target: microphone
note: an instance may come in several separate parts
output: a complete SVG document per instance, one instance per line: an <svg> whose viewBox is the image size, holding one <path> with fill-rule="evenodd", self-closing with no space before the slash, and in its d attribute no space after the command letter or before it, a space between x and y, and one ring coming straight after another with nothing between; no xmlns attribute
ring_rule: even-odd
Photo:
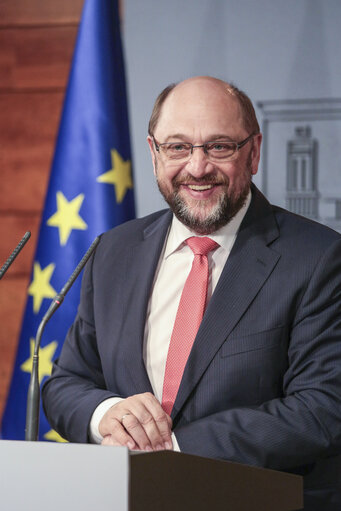
<svg viewBox="0 0 341 511"><path fill-rule="evenodd" d="M54 313L62 303L66 294L70 289L79 274L99 243L99 237L96 237L65 285L60 292L60 293L55 296L49 308L45 314L38 328L35 341L32 369L28 392L27 403L25 437L25 441L38 441L39 423L40 390L38 369L39 365L39 352L41 339L45 326Z"/></svg>
<svg viewBox="0 0 341 511"><path fill-rule="evenodd" d="M4 264L1 268L0 271L0 280L6 272L13 262L19 253L27 242L31 235L31 231L27 231L17 246Z"/></svg>

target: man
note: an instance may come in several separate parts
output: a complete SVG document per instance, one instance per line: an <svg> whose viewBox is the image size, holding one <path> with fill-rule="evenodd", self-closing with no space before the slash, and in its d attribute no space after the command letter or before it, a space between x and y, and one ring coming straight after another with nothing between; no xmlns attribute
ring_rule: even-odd
<svg viewBox="0 0 341 511"><path fill-rule="evenodd" d="M107 445L125 445L132 449L154 450L175 448L185 452L303 474L307 491L306 509L332 509L341 501L337 488L341 438L341 236L330 229L270 205L250 181L258 169L261 141L258 123L250 99L234 86L210 77L196 77L165 89L156 101L150 122L148 140L158 186L171 209L123 225L103 235L95 254L85 271L78 314L65 342L63 350L43 391L46 414L54 428L63 436L73 442L93 441ZM202 279L206 302L204 316L198 321L196 290L196 278ZM209 238L210 251L204 255L196 253L188 239ZM203 276L200 265L209 272L208 283ZM193 261L197 274L190 272ZM311 494L316 500L309 508Z"/></svg>

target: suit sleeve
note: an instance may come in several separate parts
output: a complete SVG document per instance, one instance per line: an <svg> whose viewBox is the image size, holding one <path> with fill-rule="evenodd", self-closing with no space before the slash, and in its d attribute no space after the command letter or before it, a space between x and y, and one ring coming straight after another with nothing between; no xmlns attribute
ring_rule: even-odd
<svg viewBox="0 0 341 511"><path fill-rule="evenodd" d="M54 363L51 376L43 386L42 392L44 411L52 427L64 438L72 442L80 442L84 443L88 441L88 428L93 411L105 399L118 396L112 392L106 390L99 354L97 349L96 334L93 306L93 293L92 274L93 256L86 265L82 283L80 304L76 318L66 337L60 357Z"/></svg>
<svg viewBox="0 0 341 511"><path fill-rule="evenodd" d="M218 458L281 470L289 470L300 465L308 465L317 459L341 453L341 241L336 241L321 257L308 283L289 330L288 366L283 379L281 396L263 403L259 406L231 408L176 427L174 431L180 447L181 451L209 457Z"/></svg>

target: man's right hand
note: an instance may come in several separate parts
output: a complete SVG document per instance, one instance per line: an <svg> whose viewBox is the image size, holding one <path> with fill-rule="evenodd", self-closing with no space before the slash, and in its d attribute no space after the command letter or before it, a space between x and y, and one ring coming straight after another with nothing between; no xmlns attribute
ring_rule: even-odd
<svg viewBox="0 0 341 511"><path fill-rule="evenodd" d="M167 449L169 450L173 448L172 444L171 433L172 421L170 417L162 408L160 404L153 394L148 393L131 396L121 401L110 408L105 414L99 424L99 432L104 438L101 445L116 445L126 446L132 450L137 450L154 451Z"/></svg>

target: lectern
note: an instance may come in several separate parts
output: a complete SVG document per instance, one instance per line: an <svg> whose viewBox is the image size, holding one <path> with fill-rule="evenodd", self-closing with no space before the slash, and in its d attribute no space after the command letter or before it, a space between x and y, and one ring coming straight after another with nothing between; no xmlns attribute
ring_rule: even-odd
<svg viewBox="0 0 341 511"><path fill-rule="evenodd" d="M95 445L71 444L59 444L40 442L0 441L0 489L1 509L8 511L94 511L234 511L291 511L303 508L303 483L301 477L276 471L167 451L151 453L130 453L125 447L104 447Z"/></svg>

